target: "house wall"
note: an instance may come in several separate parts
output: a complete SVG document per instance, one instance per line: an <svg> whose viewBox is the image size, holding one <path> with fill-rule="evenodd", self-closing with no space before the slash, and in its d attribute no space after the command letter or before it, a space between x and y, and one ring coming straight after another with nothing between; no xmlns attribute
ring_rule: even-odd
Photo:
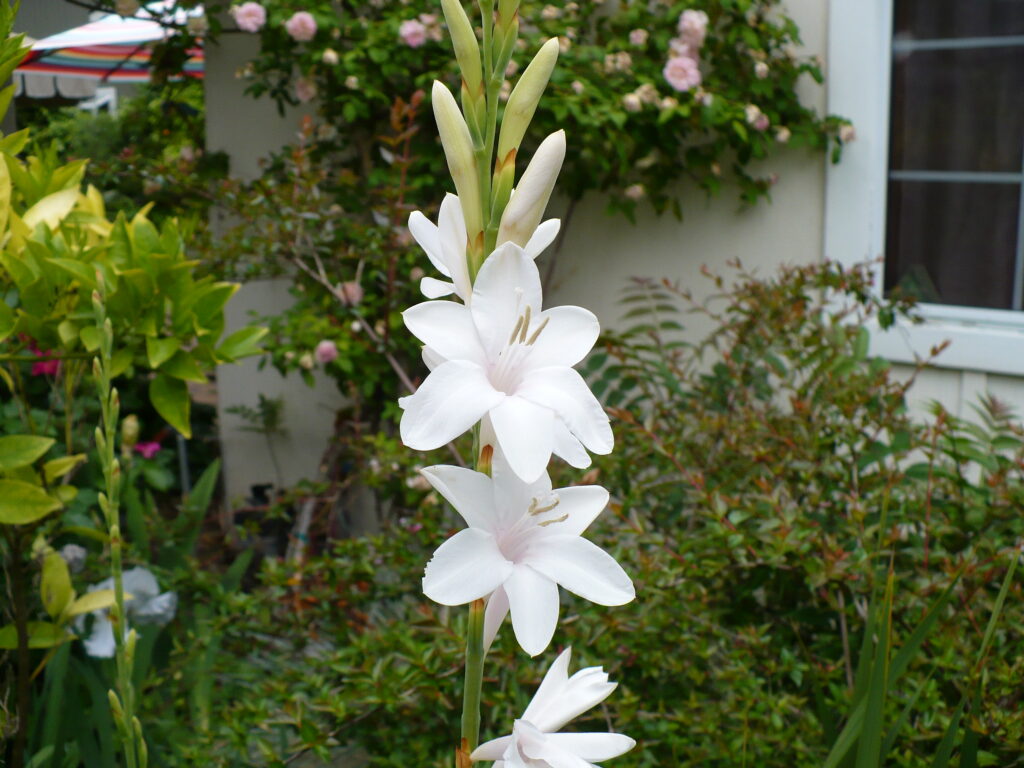
<svg viewBox="0 0 1024 768"><path fill-rule="evenodd" d="M742 211L729 190L711 199L694 190L683 191L684 220L680 223L669 215L659 217L641 207L636 227L619 217L607 217L602 198L593 195L577 206L554 266L548 294L552 304L578 304L594 310L606 327L619 323L622 312L618 300L625 282L632 276L670 277L699 294L707 282L699 273L703 265L722 271L733 258L766 275L782 263L810 263L823 257L827 168L824 157L795 149L762 168L780 177L770 201ZM279 392L286 400L286 420L294 436L288 444L286 483L313 474L330 434L330 419L324 416L338 402L329 384L320 384L312 393L295 377L285 380L270 371L256 372L254 364L222 369L219 380L228 488L234 495L267 476L268 463L261 442L238 430L240 424L222 409L238 402L254 403L258 393ZM232 75L252 51L245 36L230 36L226 51L208 53L209 71L210 146L230 152L236 171L252 176L257 170L255 159L286 142L297 127L297 117L278 118L271 107L241 96L242 84ZM1024 381L969 371L934 370L922 374L910 397L916 412L925 413L928 401L938 399L963 416L985 391L1024 406ZM827 39L829 3L824 0L788 0L787 9L801 30L805 53L823 56L828 79ZM281 283L248 285L234 302L231 320L244 323L248 309L283 306L287 290ZM826 90L808 81L801 85L804 101L823 111L826 107ZM854 159L871 145L872 137L863 135L846 149ZM566 201L554 200L549 214L564 217ZM708 329L695 322L687 331L695 339ZM238 125L258 125L260 130L237 133ZM549 268L550 253L541 257L542 274ZM910 368L896 366L898 375L909 375Z"/></svg>

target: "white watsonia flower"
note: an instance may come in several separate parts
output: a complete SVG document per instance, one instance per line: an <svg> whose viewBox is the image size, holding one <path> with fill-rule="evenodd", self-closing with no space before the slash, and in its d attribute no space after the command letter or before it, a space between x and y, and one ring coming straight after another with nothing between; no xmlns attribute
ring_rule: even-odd
<svg viewBox="0 0 1024 768"><path fill-rule="evenodd" d="M459 605L490 596L485 610L484 641L489 646L509 611L517 641L531 657L546 650L555 630L559 612L558 586L599 605L616 606L630 602L636 594L630 579L613 557L581 535L608 503L608 491L596 485L554 489L546 472L534 483L523 483L509 468L499 453L494 457L494 478L465 468L442 465L421 470L429 482L455 508L469 526L441 544L426 567L422 588L428 597L444 605Z"/></svg>
<svg viewBox="0 0 1024 768"><path fill-rule="evenodd" d="M614 690L617 684L609 682L607 674L599 667L585 668L568 677L571 649L567 648L552 665L522 717L515 721L512 734L480 744L470 757L475 761L494 760L494 768L592 768L592 763L620 756L635 746L635 740L623 734L599 732L581 733L558 733L560 729L571 720L600 703Z"/></svg>
<svg viewBox="0 0 1024 768"><path fill-rule="evenodd" d="M129 623L165 625L174 618L177 605L177 596L175 592L161 592L155 577L147 568L137 567L122 572L122 581L125 597L125 612ZM94 658L113 658L116 647L113 626L109 619L108 609L91 612L92 620L91 633L83 640L86 653ZM114 589L113 577L88 587L87 592ZM76 630L80 633L85 629L85 615L76 619ZM124 628L127 635L128 626Z"/></svg>
<svg viewBox="0 0 1024 768"><path fill-rule="evenodd" d="M514 243L506 243L485 261L477 277L468 306L450 301L428 301L408 309L403 316L407 327L425 346L424 357L432 371L413 395L398 400L404 411L399 429L405 445L416 450L432 450L447 443L485 418L515 473L529 483L544 473L553 452L580 469L591 464L586 449L601 455L612 452L613 437L608 417L579 373L572 368L588 354L600 333L596 315L581 307L565 306L541 310L542 298L540 275L532 258Z"/></svg>
<svg viewBox="0 0 1024 768"><path fill-rule="evenodd" d="M426 253L432 264L448 281L425 276L420 283L421 292L428 298L435 299L455 293L464 303L469 303L472 291L466 253L468 236L461 206L457 196L449 193L445 197L440 207L437 225L433 224L421 211L414 211L410 216L408 225L410 232ZM550 219L537 226L523 249L533 260L548 247L558 234L560 223L558 219Z"/></svg>

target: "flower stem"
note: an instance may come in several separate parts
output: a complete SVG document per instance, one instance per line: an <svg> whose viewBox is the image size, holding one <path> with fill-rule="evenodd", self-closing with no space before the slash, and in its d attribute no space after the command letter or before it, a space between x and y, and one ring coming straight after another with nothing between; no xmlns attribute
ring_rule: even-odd
<svg viewBox="0 0 1024 768"><path fill-rule="evenodd" d="M126 768L146 768L146 749L139 722L135 715L135 693L133 688L132 677L136 636L133 629L125 635L126 617L122 559L123 549L119 523L120 493L122 478L120 463L115 455L120 406L118 392L112 385L113 331L110 321L107 317L103 298L99 292L93 292L93 307L96 325L101 331L100 351L93 361L93 373L101 406L101 423L96 432L96 440L105 483L105 493L100 495L100 505L106 517L110 545L112 578L114 583L115 602L110 615L115 641L116 671L116 692L108 691L112 712L124 755Z"/></svg>
<svg viewBox="0 0 1024 768"><path fill-rule="evenodd" d="M465 677L461 735L462 739L461 749L467 762L469 754L475 749L479 742L480 720L480 709L484 658L485 654L483 644L484 620L484 600L478 599L470 604L467 637Z"/></svg>

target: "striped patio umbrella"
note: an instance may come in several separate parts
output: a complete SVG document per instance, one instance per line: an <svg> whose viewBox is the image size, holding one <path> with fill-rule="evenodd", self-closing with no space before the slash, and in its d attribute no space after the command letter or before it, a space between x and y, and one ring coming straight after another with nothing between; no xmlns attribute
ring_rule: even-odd
<svg viewBox="0 0 1024 768"><path fill-rule="evenodd" d="M186 23L188 16L202 16L201 6L186 12L179 10L176 15L167 16L173 6L173 0L163 0L143 7L132 18L109 13L89 23L35 42L23 63L17 68L16 73L27 76L50 76L58 78L81 78L108 84L145 82L150 79L151 46L177 33L162 22ZM203 76L203 49L197 48L189 51L190 57L184 68L184 75L199 78Z"/></svg>

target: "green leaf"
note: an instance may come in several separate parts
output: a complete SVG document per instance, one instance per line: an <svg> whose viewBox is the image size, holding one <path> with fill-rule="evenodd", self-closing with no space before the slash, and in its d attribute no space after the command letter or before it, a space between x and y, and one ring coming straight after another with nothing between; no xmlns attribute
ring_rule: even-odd
<svg viewBox="0 0 1024 768"><path fill-rule="evenodd" d="M94 352L99 349L101 343L102 337L100 330L94 326L87 326L82 328L79 335L81 340L87 351Z"/></svg>
<svg viewBox="0 0 1024 768"><path fill-rule="evenodd" d="M44 492L42 488L25 482L14 480L0 480L0 524L19 525L35 522L61 507L61 503Z"/></svg>
<svg viewBox="0 0 1024 768"><path fill-rule="evenodd" d="M74 598L74 593L67 564L63 557L57 552L51 549L45 556L43 562L40 590L43 606L52 619L58 617L71 602Z"/></svg>
<svg viewBox="0 0 1024 768"><path fill-rule="evenodd" d="M226 337L216 350L218 356L225 361L230 362L249 356L260 354L262 350L259 343L268 333L269 329L261 327L247 327L233 333Z"/></svg>
<svg viewBox="0 0 1024 768"><path fill-rule="evenodd" d="M72 618L76 616L108 608L114 604L115 600L115 592L111 589L106 589L89 592L75 600L67 608L65 614L66 618Z"/></svg>
<svg viewBox="0 0 1024 768"><path fill-rule="evenodd" d="M60 626L47 622L28 622L28 644L30 649L40 649L49 648L60 644L73 637L65 632ZM0 628L0 649L13 650L18 647L17 630L14 625L8 625Z"/></svg>
<svg viewBox="0 0 1024 768"><path fill-rule="evenodd" d="M176 379L205 383L207 379L198 363L190 353L179 351L160 367L160 372Z"/></svg>
<svg viewBox="0 0 1024 768"><path fill-rule="evenodd" d="M6 472L21 467L30 465L45 454L55 442L53 439L31 435L13 435L0 438L0 471Z"/></svg>
<svg viewBox="0 0 1024 768"><path fill-rule="evenodd" d="M187 387L184 381L169 376L161 373L151 380L149 387L149 394L150 400L156 410L169 424L180 432L186 438L191 438L190 419L190 400Z"/></svg>
<svg viewBox="0 0 1024 768"><path fill-rule="evenodd" d="M181 343L179 339L173 337L163 339L147 336L146 339L146 349L148 361L151 368L157 369L167 361L180 349Z"/></svg>
<svg viewBox="0 0 1024 768"><path fill-rule="evenodd" d="M16 316L13 310L0 297L0 342L6 339L14 330L16 326L17 320Z"/></svg>
<svg viewBox="0 0 1024 768"><path fill-rule="evenodd" d="M85 454L75 454L54 459L45 463L43 467L43 472L47 483L51 483L55 480L62 478L87 459Z"/></svg>

